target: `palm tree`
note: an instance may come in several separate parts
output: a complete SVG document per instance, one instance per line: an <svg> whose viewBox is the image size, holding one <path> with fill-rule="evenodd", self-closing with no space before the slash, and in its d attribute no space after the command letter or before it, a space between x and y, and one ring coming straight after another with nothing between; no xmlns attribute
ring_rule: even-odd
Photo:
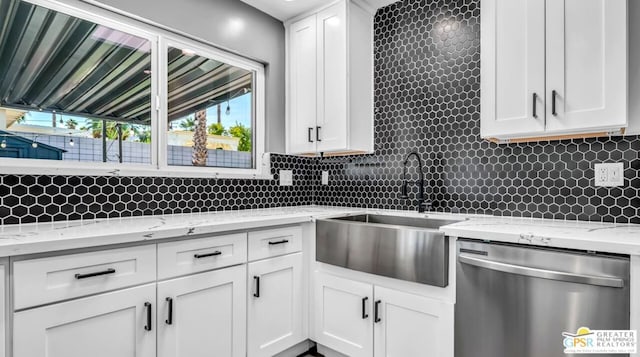
<svg viewBox="0 0 640 357"><path fill-rule="evenodd" d="M207 126L206 110L202 110L197 112L196 113L196 118L195 129L193 137L193 151L192 164L195 166L206 166L207 162L207 157L208 153L207 146L207 141L208 137Z"/></svg>
<svg viewBox="0 0 640 357"><path fill-rule="evenodd" d="M180 122L179 125L180 128L187 131L194 131L196 125L195 121L193 117L187 117L185 120Z"/></svg>
<svg viewBox="0 0 640 357"><path fill-rule="evenodd" d="M78 122L72 118L70 118L65 121L65 125L68 129L73 130L74 130L77 128Z"/></svg>
<svg viewBox="0 0 640 357"><path fill-rule="evenodd" d="M129 124L122 124L117 122L111 121L107 121L107 138L111 140L118 140L118 125L122 126L122 140L126 140L130 134ZM90 131L93 138L102 138L102 130L103 120L99 119L92 119L90 118L86 120L86 125L79 129L83 130Z"/></svg>

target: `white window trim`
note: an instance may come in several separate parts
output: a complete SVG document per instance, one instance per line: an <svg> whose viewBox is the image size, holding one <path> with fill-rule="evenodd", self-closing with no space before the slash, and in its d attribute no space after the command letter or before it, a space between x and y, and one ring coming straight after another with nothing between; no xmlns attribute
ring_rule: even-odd
<svg viewBox="0 0 640 357"><path fill-rule="evenodd" d="M184 36L169 36L161 29L142 29L151 25L140 26L139 20L121 14L115 15L93 5L88 9L72 6L56 0L21 0L56 11L146 39L150 42L152 50L151 70L154 75L151 88L151 107L157 109L151 111L152 142L151 153L151 164L83 162L59 160L20 159L0 158L0 174L69 175L94 176L123 176L222 178L273 179L270 168L270 154L265 152L265 88L265 70L262 64L202 43ZM254 95L255 105L254 146L253 169L244 169L213 167L184 167L167 165L166 145L167 81L166 73L167 43L192 47L199 53L254 71L255 91Z"/></svg>

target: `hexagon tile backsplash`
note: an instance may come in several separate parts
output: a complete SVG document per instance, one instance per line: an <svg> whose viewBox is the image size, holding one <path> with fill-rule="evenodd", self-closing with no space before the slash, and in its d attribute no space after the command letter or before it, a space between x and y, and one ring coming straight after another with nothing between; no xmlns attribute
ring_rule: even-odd
<svg viewBox="0 0 640 357"><path fill-rule="evenodd" d="M317 159L272 155L272 172L276 177L274 181L226 179L36 176L0 175L0 224L206 211L314 204L399 209L415 209L415 202L399 199L404 156L413 150L418 151L424 160L427 173L428 190L436 210L514 216L640 223L640 140L638 136L508 145L496 145L481 140L479 134L480 57L479 30L479 0L403 0L378 11L375 20L375 53L376 149L374 155ZM594 162L625 162L625 186L620 188L596 188L593 184L593 166ZM279 187L277 174L280 169L294 170L294 186ZM329 185L320 185L320 171L330 172ZM416 180L415 161L411 161L410 180Z"/></svg>
<svg viewBox="0 0 640 357"><path fill-rule="evenodd" d="M271 155L272 173L276 180L174 178L124 177L0 175L0 224L9 224L149 215L274 207L281 206L307 205L313 203L313 176L313 159L279 155ZM294 186L278 186L278 173L280 169L294 170Z"/></svg>
<svg viewBox="0 0 640 357"><path fill-rule="evenodd" d="M514 216L640 223L640 140L637 136L524 144L498 145L480 140L480 0L456 0L420 1L404 0L379 10L375 19L375 95L376 109L375 132L375 155L322 159L316 169L330 171L330 185L317 187L314 198L317 204L399 209L413 209L416 202L401 200L398 195L402 181L402 163L406 154L414 150L421 154L428 172L429 191L436 210ZM620 188L595 188L593 182L593 162L625 162L625 186ZM418 179L413 171L412 180Z"/></svg>

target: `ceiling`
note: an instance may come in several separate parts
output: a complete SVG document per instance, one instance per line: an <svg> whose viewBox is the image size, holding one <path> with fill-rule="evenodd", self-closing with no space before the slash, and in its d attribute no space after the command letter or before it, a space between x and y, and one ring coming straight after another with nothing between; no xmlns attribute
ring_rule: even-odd
<svg viewBox="0 0 640 357"><path fill-rule="evenodd" d="M331 2L325 0L295 0L291 1L283 0L240 0L282 21L286 20L324 5Z"/></svg>
<svg viewBox="0 0 640 357"><path fill-rule="evenodd" d="M282 21L287 20L325 5L328 5L334 2L333 0L240 0ZM369 4L372 8L376 9L388 5L397 1L398 0L364 0L364 2Z"/></svg>

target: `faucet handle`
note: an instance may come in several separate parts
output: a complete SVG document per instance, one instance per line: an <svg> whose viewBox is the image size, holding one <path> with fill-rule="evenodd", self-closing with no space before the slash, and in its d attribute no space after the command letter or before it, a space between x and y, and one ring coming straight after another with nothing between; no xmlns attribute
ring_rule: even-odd
<svg viewBox="0 0 640 357"><path fill-rule="evenodd" d="M419 204L418 209L419 213L427 212L431 211L433 207L432 202L431 200L426 200L419 202Z"/></svg>

